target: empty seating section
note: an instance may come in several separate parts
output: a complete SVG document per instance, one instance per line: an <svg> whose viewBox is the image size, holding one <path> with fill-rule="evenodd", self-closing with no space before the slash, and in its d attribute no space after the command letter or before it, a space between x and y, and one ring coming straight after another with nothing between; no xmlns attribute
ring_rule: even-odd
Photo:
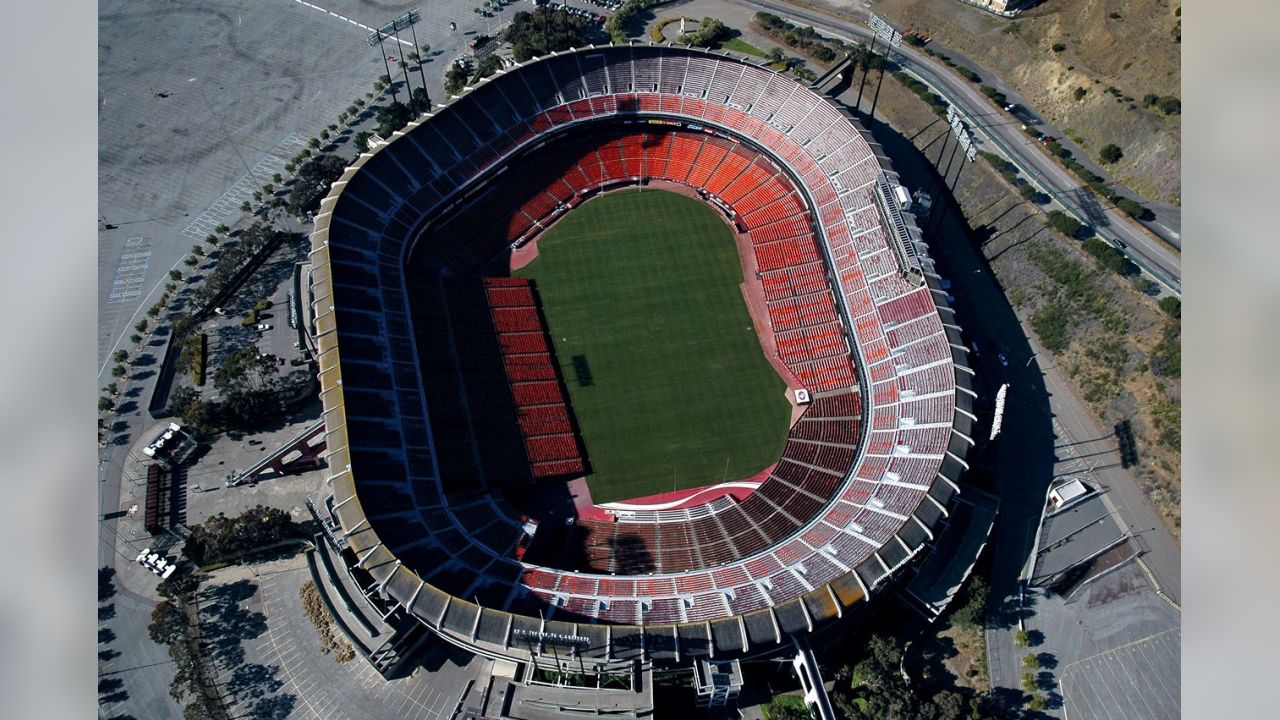
<svg viewBox="0 0 1280 720"><path fill-rule="evenodd" d="M937 476L955 408L952 353L930 292L899 279L869 186L882 171L869 146L832 105L796 84L763 69L696 52L618 47L558 55L498 76L377 153L347 184L330 220L325 260L331 262L353 476L370 491L360 501L379 537L424 579L453 594L499 581L520 584L549 614L625 623L677 623L719 618L787 602L861 564L899 530ZM767 479L742 502L726 497L691 510L651 512L615 522L577 521L586 574L516 564L528 541L512 511L490 500L491 479L520 454L534 477L572 476L586 469L531 287L519 280L488 278L480 304L438 307L456 296L443 286L405 295L401 262L412 251L415 270L469 278L511 245L526 241L596 188L637 178L667 179L700 188L724 201L748 236L780 359L814 395ZM771 149L771 157L718 134L644 126L589 127L537 155L511 155L520 143L542 142L566 125L635 110L695 117ZM509 402L516 438L483 440L495 417L485 408ZM492 327L490 341L448 330L448 317L468 323L479 311ZM866 356L869 399L858 391L850 343ZM475 364L464 373L442 361L441 347ZM438 423L471 423L467 435L450 435ZM867 404L875 408L873 430L860 438ZM432 433L416 399L420 392L430 400ZM409 332L433 351L414 357ZM408 237L434 211L421 240ZM380 417L398 411L401 423L393 428ZM486 176L507 157L507 173ZM412 305L413 330L403 310Z"/></svg>
<svg viewBox="0 0 1280 720"><path fill-rule="evenodd" d="M884 323L902 323L919 318L927 314L935 312L935 307L930 297L930 291L926 288L922 287L905 295L886 301L878 308Z"/></svg>
<svg viewBox="0 0 1280 720"><path fill-rule="evenodd" d="M527 280L514 278L485 278L485 294L501 354L532 474L534 478L579 475L586 469L570 419L565 398L552 361L532 290Z"/></svg>

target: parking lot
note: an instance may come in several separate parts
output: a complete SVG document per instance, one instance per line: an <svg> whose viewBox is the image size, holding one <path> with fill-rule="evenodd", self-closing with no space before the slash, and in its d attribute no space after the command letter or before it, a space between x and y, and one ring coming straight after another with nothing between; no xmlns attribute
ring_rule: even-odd
<svg viewBox="0 0 1280 720"><path fill-rule="evenodd" d="M381 52L367 43L369 30L419 6L423 19L415 28L418 43L432 45L423 72L432 98L441 98L445 62L466 52L467 37L496 28L515 11L515 3L491 20L473 12L476 3L448 0L433 3L330 0L307 4L296 0L228 0L209 6L158 5L144 0L105 0L99 6L99 329L96 348L100 367L160 293L158 288L195 243L220 223L234 224L241 203L293 155L386 72Z"/></svg>
<svg viewBox="0 0 1280 720"><path fill-rule="evenodd" d="M205 613L205 619L214 623L232 622L233 630L221 636L236 640L236 649L227 656L236 658L239 663L224 668L218 681L226 686L241 678L236 688L244 688L232 697L232 716L333 720L407 717L436 720L452 717L460 698L487 679L489 662L466 653L464 658L443 641L430 640L419 667L407 678L386 682L359 656L342 664L321 652L318 633L304 613L298 598L299 588L310 579L303 554L291 558L218 572L213 597L222 597L224 607ZM225 607L227 598L234 599L235 607Z"/></svg>
<svg viewBox="0 0 1280 720"><path fill-rule="evenodd" d="M1082 659L1064 668L1061 674L1061 683L1069 717L1103 720L1160 720L1179 717L1181 712L1180 677L1181 628L1173 628L1163 632L1091 657Z"/></svg>

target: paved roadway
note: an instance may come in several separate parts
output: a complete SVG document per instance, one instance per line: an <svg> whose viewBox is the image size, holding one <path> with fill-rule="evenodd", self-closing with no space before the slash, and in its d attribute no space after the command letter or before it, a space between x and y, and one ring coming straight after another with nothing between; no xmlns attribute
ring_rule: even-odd
<svg viewBox="0 0 1280 720"><path fill-rule="evenodd" d="M905 45L895 51L895 61L958 107L976 129L979 148L1005 155L1055 199L1056 203L1096 229L1103 238L1124 243L1126 255L1177 293L1181 291L1180 256L1176 250L1137 226L1132 219L1113 207L1105 207L1067 171L1060 167L1020 129L1020 123L994 106L976 86L955 74L920 51ZM799 23L808 24L826 34L869 42L872 34L865 25L845 22L815 11L786 4L757 0L725 0L733 4L774 13ZM1023 99L981 66L973 64L976 71L992 84L1005 90L1012 100L1030 107ZM1180 211L1170 206L1152 207L1160 219L1180 230ZM1127 192L1130 197L1151 205L1135 193ZM870 102L867 92L863 99L864 109L869 108ZM939 47L948 54L957 57L952 51Z"/></svg>

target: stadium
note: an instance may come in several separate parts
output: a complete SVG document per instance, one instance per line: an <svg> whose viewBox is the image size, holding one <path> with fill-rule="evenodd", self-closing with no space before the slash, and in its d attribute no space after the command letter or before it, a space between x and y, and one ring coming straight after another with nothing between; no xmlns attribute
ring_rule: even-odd
<svg viewBox="0 0 1280 720"><path fill-rule="evenodd" d="M687 48L635 45L586 48L527 61L469 88L352 163L320 206L312 236L312 298L332 498L327 502L348 563L387 606L458 646L526 668L566 669L598 676L768 655L851 615L926 552L957 491L975 421L964 344L890 161L847 111L807 87L750 61ZM653 365L634 358L678 356L654 372L689 372L679 387L690 412L720 412L694 422L636 378ZM667 306L721 308L725 313L690 330L669 320ZM639 329L631 308L650 307L655 319ZM661 439L663 429L691 440L688 447ZM601 307L601 291L624 293L614 305ZM642 420L651 407L665 408L650 424Z"/></svg>

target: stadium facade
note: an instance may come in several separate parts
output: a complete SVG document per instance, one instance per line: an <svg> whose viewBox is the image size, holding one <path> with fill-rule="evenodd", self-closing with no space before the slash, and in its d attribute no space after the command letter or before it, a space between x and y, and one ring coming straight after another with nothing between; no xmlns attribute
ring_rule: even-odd
<svg viewBox="0 0 1280 720"><path fill-rule="evenodd" d="M639 663L665 669L776 652L791 638L828 626L883 589L928 547L958 488L974 423L971 376L958 326L887 157L847 111L808 88L751 61L685 48L635 45L588 48L532 60L482 81L353 162L320 206L312 236L312 295L335 530L350 564L385 602L456 645L517 664L604 673L628 671ZM422 330L441 310L420 290L459 276L484 273L494 257L531 239L553 219L601 189L646 182L653 177L690 185L750 237L789 384L814 398L792 430L777 470L751 497L680 510L629 514L605 528L583 524L585 537L612 533L580 568L531 563L524 552L536 535L537 520L514 510L483 471L462 478L438 436L443 416L466 412L465 386L433 380L431 354L448 353ZM531 188L499 223L489 207L523 185ZM640 567L619 551L623 535L647 554ZM551 167L551 181L534 170Z"/></svg>

